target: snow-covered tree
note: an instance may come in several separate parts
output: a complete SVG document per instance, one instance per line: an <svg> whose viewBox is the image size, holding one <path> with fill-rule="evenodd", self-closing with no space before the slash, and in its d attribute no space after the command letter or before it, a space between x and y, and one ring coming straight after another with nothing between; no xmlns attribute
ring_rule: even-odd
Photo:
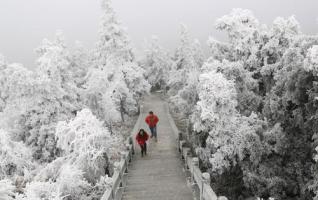
<svg viewBox="0 0 318 200"><path fill-rule="evenodd" d="M108 159L115 160L121 158L120 153L123 148L122 146L121 137L117 135L111 135L109 131L103 127L103 122L99 121L88 109L84 109L76 115L78 116L68 123L64 122L60 122L57 126L56 132L57 142L57 146L62 150L64 156L70 156L72 164L76 164L78 168L85 172L84 177L91 182L100 178L100 176L105 175L105 171L110 165Z"/></svg>
<svg viewBox="0 0 318 200"><path fill-rule="evenodd" d="M103 15L100 23L99 34L99 39L96 45L96 48L93 53L95 67L102 68L106 66L110 62L115 63L119 65L126 62L130 62L134 60L134 56L132 51L132 47L130 46L130 42L126 32L117 18L115 12L112 7L111 0L102 0L102 9Z"/></svg>
<svg viewBox="0 0 318 200"><path fill-rule="evenodd" d="M194 56L194 42L191 41L191 38L188 29L185 25L182 24L180 27L180 46L177 48L175 58L176 56L177 64L177 69L186 69L188 70L199 67L196 64Z"/></svg>
<svg viewBox="0 0 318 200"><path fill-rule="evenodd" d="M304 69L307 71L313 72L313 74L317 76L318 70L318 45L315 45L309 49L307 55L307 57L304 64Z"/></svg>
<svg viewBox="0 0 318 200"><path fill-rule="evenodd" d="M242 115L249 116L253 112L258 112L258 109L262 101L260 97L254 92L258 90L258 82L253 77L253 73L245 69L243 63L239 61L237 62L231 62L227 60L220 61L216 60L211 56L204 64L201 71L207 73L211 71L215 71L220 72L229 80L233 80L235 82L235 86L237 94L237 99L238 103L237 108Z"/></svg>
<svg viewBox="0 0 318 200"><path fill-rule="evenodd" d="M221 61L225 59L231 60L232 50L229 43L227 43L221 42L217 40L211 36L209 36L209 38L207 42L207 44L209 48L209 54L210 58L208 59L212 58L216 60Z"/></svg>
<svg viewBox="0 0 318 200"><path fill-rule="evenodd" d="M134 56L127 34L117 18L113 9L112 9L110 0L103 0L102 3L103 14L99 32L99 39L93 52L93 60L92 58L93 67L88 70L88 77L85 86L86 90L86 94L89 93L88 99L90 100L89 105L93 105L95 106L90 106L94 113L96 113L97 107L101 108L102 99L109 99L109 97L101 97L106 94L112 94L111 98L116 106L118 112L120 112L122 121L124 121L124 116L134 114L137 109L137 106L140 96L149 90L149 84L145 81L144 72L141 67L135 63ZM91 91L88 89L95 86L97 86L95 92ZM95 74L103 74L97 76L100 78L96 81ZM100 117L106 116L102 113L97 115Z"/></svg>
<svg viewBox="0 0 318 200"><path fill-rule="evenodd" d="M172 65L172 60L169 55L167 51L160 46L157 36L152 36L151 41L146 43L145 51L145 55L144 58L139 62L141 62L141 66L146 70L145 75L148 81L151 85L152 86L152 90L157 89L163 89L167 86Z"/></svg>
<svg viewBox="0 0 318 200"><path fill-rule="evenodd" d="M86 98L89 106L92 110L99 118L103 119L107 114L109 108L105 108L103 103L105 99L110 100L109 105L114 105L114 107L121 116L121 120L124 121L124 115L130 115L136 113L137 109L137 103L133 91L129 89L127 83L131 84L132 87L137 86L136 88L130 88L132 89L136 89L135 94L137 98L138 92L143 95L142 91L147 89L148 85L144 85L147 87L142 88L143 80L144 81L143 77L137 76L132 79L128 79L132 76L125 75L127 76L125 77L124 69L120 67L121 69L112 70L108 71L93 68L89 72L87 81L84 87L85 87ZM113 122L117 121L117 115L114 116ZM110 69L114 69L111 65ZM105 96L108 95L108 97Z"/></svg>
<svg viewBox="0 0 318 200"><path fill-rule="evenodd" d="M91 60L90 59L89 54L81 42L77 41L75 44L75 48L74 49L70 54L70 66L71 64L70 69L72 72L72 78L78 88L82 88L83 84L85 83L85 79L88 72L88 70L91 64Z"/></svg>
<svg viewBox="0 0 318 200"><path fill-rule="evenodd" d="M33 166L32 162L32 155L30 150L21 142L16 142L10 138L10 134L4 130L0 130L0 179L9 178L16 176L23 176L24 172L24 170L31 170Z"/></svg>
<svg viewBox="0 0 318 200"><path fill-rule="evenodd" d="M109 184L111 184L111 179L107 177L112 174L112 167L115 161L121 158L120 152L122 152L123 148L121 136L115 135L111 135L103 125L103 122L99 121L88 109L84 109L77 113L76 117L72 120L59 122L57 126L55 136L57 141L57 145L61 151L60 156L52 162L37 169L37 172L32 181L26 184L23 194L19 195L18 199L40 199L44 198L51 199L91 199L100 198L103 193L109 188Z"/></svg>
<svg viewBox="0 0 318 200"><path fill-rule="evenodd" d="M203 51L203 48L200 41L198 39L194 39L193 44L193 56L197 67L200 68L201 68L205 60L205 55Z"/></svg>
<svg viewBox="0 0 318 200"><path fill-rule="evenodd" d="M106 95L106 94L110 87L109 75L108 75L107 71L102 70L94 68L91 68L88 72L86 80L85 85L83 85L84 91L85 103L92 111L98 118L103 119L105 113L104 104L102 101L103 100L103 96Z"/></svg>
<svg viewBox="0 0 318 200"><path fill-rule="evenodd" d="M191 39L187 28L185 25L181 25L180 36L180 45L177 49L175 55L175 63L170 74L169 81L169 92L171 96L173 96L177 94L186 84L189 73L191 73L199 70L199 69L203 63L197 63L198 61L197 59L199 52L195 52L197 46L195 46Z"/></svg>
<svg viewBox="0 0 318 200"><path fill-rule="evenodd" d="M107 94L109 94L121 116L121 121L124 122L125 116L126 115L130 115L134 113L137 113L137 103L133 96L133 93L128 89L126 81L125 83L124 73L117 73L119 74L115 74L111 81L111 85L109 89L110 93Z"/></svg>
<svg viewBox="0 0 318 200"><path fill-rule="evenodd" d="M198 40L192 40L189 34L186 26L181 25L180 40L181 40L180 45L176 51L175 58L175 62L170 73L169 79L168 83L169 89L168 93L171 99L169 99L172 110L182 118L187 120L193 111L194 106L198 99L197 90L197 83L198 85L200 71L202 66L204 57L200 44ZM190 122L186 122L187 124Z"/></svg>
<svg viewBox="0 0 318 200"><path fill-rule="evenodd" d="M74 69L74 66L71 61L71 56L69 52L66 47L64 36L61 32L57 32L55 41L52 42L44 38L42 45L36 50L39 56L37 63L38 67L36 71L39 75L49 79L55 84L63 89L68 95L68 97L72 104L75 104L78 100L78 96L77 85L75 81L75 78L79 72L77 70L79 69Z"/></svg>
<svg viewBox="0 0 318 200"><path fill-rule="evenodd" d="M200 113L199 118L193 118L194 130L198 132L203 131L210 131L214 126L215 128L215 123L219 123L219 120L227 120L230 122L233 117L237 114L236 108L237 104L236 98L237 94L235 89L234 82L226 79L223 74L215 72L208 72L210 73L200 75L200 82L198 88L199 99L196 110Z"/></svg>
<svg viewBox="0 0 318 200"><path fill-rule="evenodd" d="M132 94L134 99L138 102L140 100L141 96L148 93L150 89L150 86L148 81L146 81L144 74L145 74L145 70L138 65L137 63L133 62L128 62L124 64L122 69L123 79L125 82L128 88Z"/></svg>
<svg viewBox="0 0 318 200"><path fill-rule="evenodd" d="M9 102L14 101L12 100L18 99L24 96L27 91L26 91L28 83L34 74L29 70L24 67L20 64L12 63L14 64L8 64L1 70L0 79L1 88L0 93L1 98L0 103L0 111L3 111Z"/></svg>
<svg viewBox="0 0 318 200"><path fill-rule="evenodd" d="M251 52L250 47L258 46L259 40L259 31L260 25L258 21L250 10L237 9L233 9L231 13L222 17L216 21L216 28L223 31L227 33L232 50L235 54L231 55L235 59L240 59L248 56Z"/></svg>
<svg viewBox="0 0 318 200"><path fill-rule="evenodd" d="M15 188L11 181L8 179L3 179L1 180L0 181L0 200L14 200L15 195L14 190Z"/></svg>
<svg viewBox="0 0 318 200"><path fill-rule="evenodd" d="M33 157L38 159L51 160L56 155L54 138L55 126L58 121L68 119L74 115L73 113L78 108L71 104L67 99L67 94L61 88L57 86L50 80L44 77L35 76L34 74L22 68L20 74L18 70L13 74L12 79L13 87L10 89L11 97L3 112L6 122L6 129L11 130L13 136L16 140L25 142L25 143L33 148Z"/></svg>

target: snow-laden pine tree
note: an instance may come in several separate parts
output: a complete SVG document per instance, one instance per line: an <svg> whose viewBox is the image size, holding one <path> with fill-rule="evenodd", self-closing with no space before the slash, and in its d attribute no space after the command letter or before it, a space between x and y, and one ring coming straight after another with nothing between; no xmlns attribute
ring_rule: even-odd
<svg viewBox="0 0 318 200"><path fill-rule="evenodd" d="M183 23L180 27L180 44L175 53L175 64L174 64L169 78L170 80L168 84L169 84L169 92L171 96L173 96L177 94L180 90L187 85L187 83L188 75L197 71L198 71L203 63L198 63L198 62L197 58L202 57L202 55L198 56L199 53L200 55L201 50L197 49L198 45L194 45L197 44L196 40L193 41L190 36L188 29Z"/></svg>
<svg viewBox="0 0 318 200"><path fill-rule="evenodd" d="M101 0L102 13L103 11L99 29L99 39L96 45L96 49L93 52L93 56L95 67L102 68L106 67L109 62L116 65L120 65L126 62L130 62L134 61L134 56L130 41L125 30L122 26L116 15L115 11L113 9L111 4L111 0Z"/></svg>
<svg viewBox="0 0 318 200"><path fill-rule="evenodd" d="M230 50L233 52L230 54L228 59L233 59L237 60L246 58L252 53L257 50L257 46L259 45L260 39L259 29L261 28L258 20L254 17L253 13L249 10L237 9L233 9L231 13L220 18L216 22L216 28L227 33L230 45ZM252 67L254 66L249 66Z"/></svg>
<svg viewBox="0 0 318 200"><path fill-rule="evenodd" d="M151 40L145 44L145 54L141 61L140 60L141 65L146 72L145 75L148 81L151 85L152 86L152 90L164 89L165 90L167 86L169 79L169 75L171 72L171 68L173 63L171 58L170 56L164 48L159 44L159 40L157 36L152 36Z"/></svg>
<svg viewBox="0 0 318 200"><path fill-rule="evenodd" d="M23 85L23 81L25 78L27 83L32 72L28 70L25 68L20 64L15 63L9 64L4 61L1 67L0 80L1 89L0 92L0 111L3 111L9 102L13 99L18 98L21 93L22 88L25 87L26 84Z"/></svg>
<svg viewBox="0 0 318 200"><path fill-rule="evenodd" d="M77 41L75 43L75 47L70 53L70 68L72 72L72 78L78 88L82 89L84 82L85 84L85 79L89 68L92 63L90 58L89 53L85 48L81 42Z"/></svg>
<svg viewBox="0 0 318 200"><path fill-rule="evenodd" d="M113 93L112 98L113 103L116 107L117 111L120 112L121 120L124 121L124 116L136 114L138 102L142 94L148 92L150 86L146 81L144 77L144 71L135 61L131 45L126 32L117 18L115 13L111 6L111 0L102 0L102 6L103 14L100 26L99 35L99 39L93 52L93 67L89 69L86 90L89 94L88 101L94 101L92 102L88 102L88 105L94 105L101 107L103 99L101 94L109 94ZM87 89L92 87L88 84L96 82L94 74L102 74L104 82L99 82L100 88L97 93L93 93ZM91 108L95 114L98 109L91 107ZM98 114L101 118L104 114Z"/></svg>
<svg viewBox="0 0 318 200"><path fill-rule="evenodd" d="M169 99L171 110L182 122L182 130L188 133L187 129L191 129L191 125L188 117L192 114L195 105L198 100L197 90L197 86L199 81L199 77L203 61L204 56L198 40L193 40L190 36L188 29L185 25L181 25L180 38L180 44L175 53L174 63L170 72L169 77L168 86L169 90L168 91Z"/></svg>
<svg viewBox="0 0 318 200"><path fill-rule="evenodd" d="M12 178L15 179L19 177L20 176L24 176L25 169L26 170L31 170L35 167L34 166L32 162L32 155L30 149L25 146L22 142L17 142L10 138L10 134L6 131L4 130L0 130L0 165L0 179ZM20 189L22 188L18 188L18 190Z"/></svg>
<svg viewBox="0 0 318 200"><path fill-rule="evenodd" d="M62 32L58 31L56 35L55 41L52 42L47 39L44 39L41 46L37 48L37 52L39 56L37 60L37 71L38 75L46 78L50 80L54 84L59 87L66 92L71 103L75 105L77 100L79 101L77 86L74 78L80 75L77 75L79 69L76 69L74 65L72 65L72 59L70 54L66 46L64 36Z"/></svg>

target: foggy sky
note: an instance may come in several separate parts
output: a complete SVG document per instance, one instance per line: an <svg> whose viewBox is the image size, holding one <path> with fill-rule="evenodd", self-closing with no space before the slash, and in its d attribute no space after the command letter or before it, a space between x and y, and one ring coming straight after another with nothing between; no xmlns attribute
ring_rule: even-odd
<svg viewBox="0 0 318 200"><path fill-rule="evenodd" d="M261 23L271 24L274 19L278 16L286 17L294 15L301 25L302 31L309 34L314 34L318 33L318 25L317 21L318 13L318 0L222 0L218 1L214 0L113 0L113 5L119 18L127 29L134 46L139 53L143 44L144 38L149 38L153 35L157 35L162 45L172 51L178 44L178 34L179 24L183 23L187 25L192 36L199 39L204 46L209 35L222 39L225 36L214 29L214 23L216 19L230 12L232 8L242 8L252 10L255 16L259 19ZM98 25L101 13L99 0L0 0L0 53L4 55L10 62L20 62L30 69L34 69L36 56L34 49L39 46L44 38L53 39L55 34L56 30L62 30L67 38L68 45L71 47L74 41L78 40L84 43L85 47L92 48L97 38Z"/></svg>

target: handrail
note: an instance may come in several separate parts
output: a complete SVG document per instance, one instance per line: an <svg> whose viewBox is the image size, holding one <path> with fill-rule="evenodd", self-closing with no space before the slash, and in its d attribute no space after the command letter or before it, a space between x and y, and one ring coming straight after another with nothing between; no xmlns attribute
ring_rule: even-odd
<svg viewBox="0 0 318 200"><path fill-rule="evenodd" d="M196 157L192 157L190 154L190 148L185 147L186 141L181 139L180 134L180 132L176 126L174 121L170 113L168 104L166 103L165 108L166 106L166 110L168 117L169 122L173 130L174 134L176 138L178 149L180 153L185 165L185 169L188 169L191 175L191 181L195 184L196 184L199 189L199 199L202 200L227 200L227 198L223 196L217 196L210 185L210 174L206 172L202 173L199 167L199 159Z"/></svg>
<svg viewBox="0 0 318 200"><path fill-rule="evenodd" d="M142 119L143 108L141 105L140 108L139 116L131 133L130 138L129 136L125 142L126 147L126 151L122 154L122 158L119 162L115 162L115 168L113 176L112 174L113 183L111 189L106 191L103 195L101 199L102 200L116 200L121 199L123 193L123 189L126 185L127 179L126 177L128 172L128 166L130 162L131 162L135 151L134 148L134 137L137 132L139 128L140 123Z"/></svg>

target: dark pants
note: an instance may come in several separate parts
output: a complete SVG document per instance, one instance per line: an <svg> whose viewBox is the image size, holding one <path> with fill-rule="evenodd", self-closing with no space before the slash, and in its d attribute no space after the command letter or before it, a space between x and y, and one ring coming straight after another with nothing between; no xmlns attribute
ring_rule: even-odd
<svg viewBox="0 0 318 200"><path fill-rule="evenodd" d="M157 131L156 126L152 127L149 127L149 128L151 132L151 137L153 137L157 138Z"/></svg>
<svg viewBox="0 0 318 200"><path fill-rule="evenodd" d="M141 149L141 154L143 157L144 153L146 156L147 152L147 144L146 143L142 145L140 145Z"/></svg>

